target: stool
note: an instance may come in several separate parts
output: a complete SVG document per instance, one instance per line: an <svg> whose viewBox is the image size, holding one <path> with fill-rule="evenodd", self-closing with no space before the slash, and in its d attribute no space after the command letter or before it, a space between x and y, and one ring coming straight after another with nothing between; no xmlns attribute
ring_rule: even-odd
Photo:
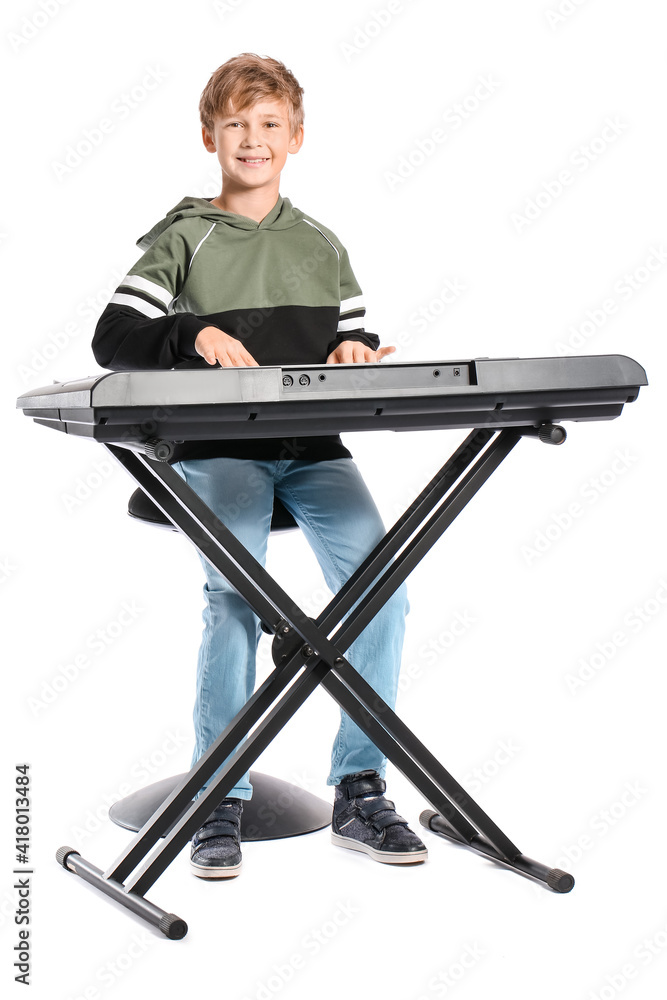
<svg viewBox="0 0 667 1000"><path fill-rule="evenodd" d="M163 527L174 531L178 530L146 494L142 489L138 488L131 496L128 502L128 514L132 517L158 527ZM274 503L270 529L272 533L295 529L299 526L291 514L278 498L274 498Z"/></svg>
<svg viewBox="0 0 667 1000"><path fill-rule="evenodd" d="M309 792L289 782L251 770L250 777L253 788L253 798L244 801L241 825L241 840L246 841L268 840L300 835L322 829L331 823L332 805ZM161 780L139 790L113 804L109 810L109 816L116 825L135 832L140 830L181 781L185 774L179 774ZM128 513L131 517L157 527L178 530L144 492L139 487L131 496L128 503ZM271 523L271 532L289 531L298 527L294 518L279 500L275 497ZM160 834L165 836L178 821L179 817ZM180 815L187 811L187 805Z"/></svg>

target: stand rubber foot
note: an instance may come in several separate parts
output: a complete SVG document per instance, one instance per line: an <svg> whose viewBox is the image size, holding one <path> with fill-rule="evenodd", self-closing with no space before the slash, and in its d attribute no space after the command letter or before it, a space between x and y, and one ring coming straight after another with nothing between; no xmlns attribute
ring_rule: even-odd
<svg viewBox="0 0 667 1000"><path fill-rule="evenodd" d="M67 859L70 854L79 854L78 850L65 846L64 846L59 848L56 854L56 859L58 863L68 870Z"/></svg>
<svg viewBox="0 0 667 1000"><path fill-rule="evenodd" d="M561 893L566 893L571 891L575 883L574 877L570 874L558 869L551 869L546 879L547 885L555 891Z"/></svg>
<svg viewBox="0 0 667 1000"><path fill-rule="evenodd" d="M170 913L161 918L158 928L167 938L174 940L181 940L187 933L188 927L186 922L174 914Z"/></svg>

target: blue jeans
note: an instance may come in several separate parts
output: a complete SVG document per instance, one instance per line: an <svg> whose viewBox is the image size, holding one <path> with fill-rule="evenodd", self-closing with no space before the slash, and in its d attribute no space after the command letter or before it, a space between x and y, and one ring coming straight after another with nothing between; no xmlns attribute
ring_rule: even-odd
<svg viewBox="0 0 667 1000"><path fill-rule="evenodd" d="M319 561L328 587L335 594L384 535L384 527L374 502L354 462L349 457L319 462L300 460L246 460L230 458L213 458L176 462L175 469L262 566L265 562L274 493L294 516ZM255 656L262 628L256 615L210 563L200 556L206 575L203 637L198 660L196 701L193 714L196 742L192 761L193 765L233 719L253 693L255 682ZM347 651L345 656L392 709L395 705L408 601L403 583ZM387 759L343 711L334 745L328 784L336 785L344 775L369 768L384 774ZM252 787L247 773L227 795L243 799L252 797Z"/></svg>

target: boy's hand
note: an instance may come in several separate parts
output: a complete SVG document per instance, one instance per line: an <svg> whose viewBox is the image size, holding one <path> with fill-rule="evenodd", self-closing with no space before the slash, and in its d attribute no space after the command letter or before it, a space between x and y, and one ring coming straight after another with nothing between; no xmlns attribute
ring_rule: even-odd
<svg viewBox="0 0 667 1000"><path fill-rule="evenodd" d="M210 326L200 331L196 338L194 346L197 353L205 359L209 365L213 365L218 361L222 367L258 367L258 364L245 348L243 343L216 327Z"/></svg>
<svg viewBox="0 0 667 1000"><path fill-rule="evenodd" d="M339 364L373 362L380 362L385 355L393 353L396 349L394 346L379 348L378 351L374 351L363 343L354 341L342 341L333 353L328 356L326 364Z"/></svg>

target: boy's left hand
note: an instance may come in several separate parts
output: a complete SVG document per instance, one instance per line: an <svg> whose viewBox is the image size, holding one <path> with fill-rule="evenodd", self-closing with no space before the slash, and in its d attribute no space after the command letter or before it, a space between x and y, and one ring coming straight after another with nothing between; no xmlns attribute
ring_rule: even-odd
<svg viewBox="0 0 667 1000"><path fill-rule="evenodd" d="M363 343L355 341L342 341L333 353L328 356L326 364L342 364L371 362L379 362L388 354L392 353L397 349L393 346L382 347L375 351Z"/></svg>

